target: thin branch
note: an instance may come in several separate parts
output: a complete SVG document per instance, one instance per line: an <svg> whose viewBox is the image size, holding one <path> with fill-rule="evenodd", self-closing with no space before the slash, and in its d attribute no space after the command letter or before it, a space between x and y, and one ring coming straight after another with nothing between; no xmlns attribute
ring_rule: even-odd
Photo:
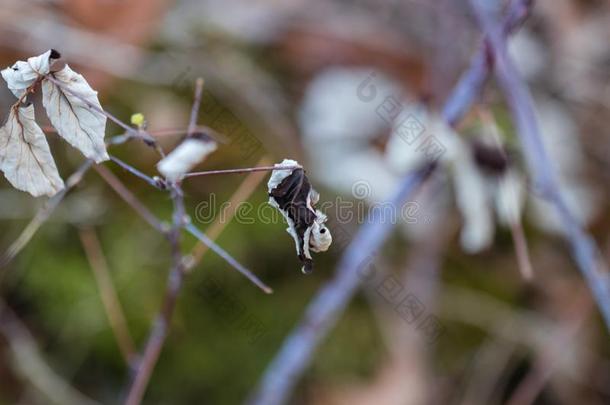
<svg viewBox="0 0 610 405"><path fill-rule="evenodd" d="M167 234L167 226L160 221L145 205L141 203L125 185L109 170L104 166L95 166L94 168L98 173L124 201L128 203L146 222L162 234Z"/></svg>
<svg viewBox="0 0 610 405"><path fill-rule="evenodd" d="M187 136L191 136L196 132L197 128L197 119L199 112L201 104L202 99L204 82L203 78L198 78L196 81L194 101L192 106L190 118L188 127L187 132Z"/></svg>
<svg viewBox="0 0 610 405"><path fill-rule="evenodd" d="M208 171L194 172L185 174L185 178L202 176L211 175L220 175L229 174L246 173L266 171L283 170L289 170L302 169L302 166L263 166L259 167L241 168L235 169L213 170Z"/></svg>
<svg viewBox="0 0 610 405"><path fill-rule="evenodd" d="M172 136L183 135L188 132L188 128L166 128L153 130L148 129L147 132L150 135L156 138L159 137ZM57 129L51 126L41 126L41 129L46 133L57 133ZM202 129L208 127L202 126L197 126L197 129Z"/></svg>
<svg viewBox="0 0 610 405"><path fill-rule="evenodd" d="M490 74L493 66L493 57L489 52L489 45L487 39L485 39L479 51L471 60L469 68L463 73L448 99L444 105L442 113L444 118L450 125L455 126L463 117L478 98L482 89ZM507 36L519 27L529 14L533 0L514 0L511 4L502 25L504 34Z"/></svg>
<svg viewBox="0 0 610 405"><path fill-rule="evenodd" d="M179 183L171 183L171 190L172 200L174 204L173 225L169 237L172 248L173 263L168 278L166 292L161 309L152 328L140 363L136 369L129 387L125 403L127 405L139 405L143 397L168 334L177 300L184 281L185 273L184 259L180 246L181 232L183 228L195 236L237 269L265 292L270 293L271 289L263 283L249 271L242 266L204 234L191 224L185 225L186 217L182 190ZM199 79L197 83L194 102L188 136L195 130L197 116L201 99L203 80Z"/></svg>
<svg viewBox="0 0 610 405"><path fill-rule="evenodd" d="M166 291L161 308L153 325L139 364L135 370L124 405L136 405L140 404L149 382L168 334L178 297L184 281L185 274L183 264L183 258L180 248L180 237L185 215L182 191L178 185L174 185L172 192L172 199L174 203L173 223L170 235L170 241L172 249L172 267L169 272Z"/></svg>
<svg viewBox="0 0 610 405"><path fill-rule="evenodd" d="M21 251L29 242L39 229L48 219L70 190L80 183L85 174L93 164L93 161L87 160L66 180L64 188L48 200L45 204L36 214L14 242L10 246L0 259L0 268L6 267ZM4 273L2 271L0 278Z"/></svg>
<svg viewBox="0 0 610 405"><path fill-rule="evenodd" d="M6 252L0 259L0 269L9 264L16 256L29 242L38 230L48 219L70 190L80 183L87 171L92 167L94 162L91 160L87 160L66 180L64 189L63 189L48 200L46 204L38 211L36 215L26 227L15 241L11 245ZM126 142L131 138L121 135L107 139L106 146L120 145Z"/></svg>
<svg viewBox="0 0 610 405"><path fill-rule="evenodd" d="M110 159L117 164L135 176L143 180L153 187L159 189L165 189L160 184L160 183L153 178L149 176L138 170L132 166L126 163L114 156L109 155Z"/></svg>
<svg viewBox="0 0 610 405"><path fill-rule="evenodd" d="M178 297L184 283L185 271L183 256L181 250L181 232L186 220L183 193L179 183L172 183L170 191L174 208L173 213L172 230L168 233L172 254L172 266L169 272L165 294L161 308L151 329L148 340L144 349L141 360L134 372L132 380L127 392L125 405L139 405L142 400L168 334ZM187 136L191 136L195 130L200 106L203 88L203 79L199 78L196 83L195 94ZM146 179L149 177L134 169L135 172L128 169L139 177ZM128 168L128 164L122 166Z"/></svg>
<svg viewBox="0 0 610 405"><path fill-rule="evenodd" d="M185 230L202 242L211 250L221 257L226 261L234 268L267 294L270 294L274 291L249 270L244 267L225 251L222 249L207 236L193 225L191 222L185 226Z"/></svg>
<svg viewBox="0 0 610 405"><path fill-rule="evenodd" d="M603 316L606 326L610 331L610 285L608 277L608 272L594 241L582 228L567 206L559 188L553 165L544 147L537 120L535 116L533 99L526 85L521 79L508 54L505 41L493 20L487 14L479 4L478 0L470 0L480 26L486 35L491 46L495 62L495 72L499 85L503 90L513 117L526 159L529 171L542 193L543 197L547 199L554 205L558 215L561 218L577 264L592 291Z"/></svg>
<svg viewBox="0 0 610 405"><path fill-rule="evenodd" d="M248 200L266 176L260 172L252 172L245 178L234 193L229 198L227 206L228 208L223 217L217 216L214 223L206 229L206 233L211 240L216 240L234 217L241 202ZM196 266L208 250L208 247L199 240L191 252L192 260L189 261L187 268L189 270ZM263 156L258 163L260 165L266 165L270 162L268 156Z"/></svg>
<svg viewBox="0 0 610 405"><path fill-rule="evenodd" d="M260 288L266 293L271 293L272 289L264 283L253 273L242 265L227 252L207 236L191 223L184 225L184 229L195 237L222 258L229 264ZM119 179L103 166L95 166L96 170L104 172L107 176L102 176L114 190L154 227L162 233L166 234L166 226L161 223L123 184ZM151 178L143 174L141 175L148 179L149 183L155 181Z"/></svg>
<svg viewBox="0 0 610 405"><path fill-rule="evenodd" d="M517 259L517 263L521 274L525 281L531 281L535 277L527 243L527 239L521 222L517 221L516 223L510 225L511 233Z"/></svg>
<svg viewBox="0 0 610 405"><path fill-rule="evenodd" d="M79 234L85 253L95 277L96 282L100 295L109 323L126 364L130 366L135 354L135 347L127 326L125 315L112 281L106 260L98 238L94 229L80 229Z"/></svg>

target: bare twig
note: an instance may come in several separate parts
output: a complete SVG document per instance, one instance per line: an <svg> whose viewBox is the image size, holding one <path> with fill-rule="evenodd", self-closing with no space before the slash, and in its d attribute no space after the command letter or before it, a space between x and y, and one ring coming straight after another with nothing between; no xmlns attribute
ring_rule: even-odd
<svg viewBox="0 0 610 405"><path fill-rule="evenodd" d="M79 233L84 250L90 265L93 271L100 295L109 323L126 364L130 366L135 354L134 344L128 329L124 313L112 281L108 267L98 238L94 229L82 229Z"/></svg>
<svg viewBox="0 0 610 405"><path fill-rule="evenodd" d="M515 248L515 252L520 273L525 281L531 281L534 276L533 266L532 265L527 244L527 239L521 222L520 221L510 225L513 242Z"/></svg>
<svg viewBox="0 0 610 405"><path fill-rule="evenodd" d="M491 72L493 65L493 56L489 51L489 45L486 38L478 53L472 59L469 67L460 78L443 108L443 116L450 125L455 126L468 111L478 98L483 87ZM502 27L505 35L512 33L515 29L519 27L529 14L533 0L514 0L510 5L509 11L504 19Z"/></svg>
<svg viewBox="0 0 610 405"><path fill-rule="evenodd" d="M186 275L185 261L181 251L180 242L182 229L186 230L215 252L268 294L273 291L256 277L193 225L188 222L186 217L182 190L179 183L175 182L169 185L174 206L173 219L173 226L168 235L172 249L172 267L169 273L166 291L162 306L151 329L147 342L142 355L142 359L136 368L128 388L125 405L136 405L141 402L169 331L176 303ZM192 135L196 129L196 121L202 96L203 80L199 79L197 83L192 111L187 136ZM121 165L135 175L145 180L152 185L153 179L121 162Z"/></svg>
<svg viewBox="0 0 610 405"><path fill-rule="evenodd" d="M5 253L0 259L0 268L7 266L28 243L38 230L48 219L70 190L78 184L92 165L94 161L87 160L68 178L63 189L48 200L45 205L41 208L15 241L10 246ZM3 271L0 275L4 274Z"/></svg>
<svg viewBox="0 0 610 405"><path fill-rule="evenodd" d="M229 255L216 244L207 236L193 225L189 223L185 226L185 230L202 242L218 255L234 267L238 271L267 294L270 294L274 291L250 271L244 267L231 256Z"/></svg>
<svg viewBox="0 0 610 405"><path fill-rule="evenodd" d="M190 136L194 134L197 128L197 119L199 112L201 104L202 99L204 82L203 78L198 78L196 81L194 101L192 106L190 118L188 127L187 132L187 136Z"/></svg>
<svg viewBox="0 0 610 405"><path fill-rule="evenodd" d="M252 172L244 179L236 191L230 197L227 205L228 209L224 216L224 220L221 220L222 216L218 216L215 221L210 227L206 229L206 233L211 240L215 240L222 232L229 223L237 212L237 208L242 201L246 201L258 187L265 177L264 173L258 172ZM188 269L193 268L201 259L208 250L208 246L199 241L193 249L191 253L192 260L188 262ZM258 164L262 166L269 164L269 159L266 155L259 160Z"/></svg>
<svg viewBox="0 0 610 405"><path fill-rule="evenodd" d="M164 189L160 185L155 179L150 177L151 176L146 175L132 166L115 157L116 156L109 155L110 159L117 164L135 176L143 180L153 187L160 189Z"/></svg>
<svg viewBox="0 0 610 405"><path fill-rule="evenodd" d="M172 266L169 272L165 294L161 308L151 329L148 340L143 352L141 361L136 368L130 385L127 392L125 405L137 405L141 402L155 367L168 334L177 300L183 284L185 275L184 259L181 250L180 242L182 229L186 221L183 193L179 183L171 183L171 196L174 207L172 228L168 235L171 246L172 256ZM195 95L187 135L191 136L195 130L200 106L203 88L203 79L199 78L196 82ZM134 174L146 180L149 177L137 171L129 170ZM130 166L126 164L121 165L125 168Z"/></svg>
<svg viewBox="0 0 610 405"><path fill-rule="evenodd" d="M285 170L290 170L301 169L301 166L262 166L260 167L242 168L236 169L214 170L188 173L184 176L185 178L201 176L212 175L237 174L240 173L247 173L264 171Z"/></svg>
<svg viewBox="0 0 610 405"><path fill-rule="evenodd" d="M267 293L271 293L272 289L265 284L253 273L242 265L227 252L192 224L189 223L183 226L185 230L193 235L201 242L207 245L209 249L215 252L229 264L260 288ZM104 167L96 166L96 170L100 168L107 176L102 176L114 190L154 227L165 235L167 227L156 218L122 183L120 180ZM141 175L147 177L149 181L155 181L144 174Z"/></svg>
<svg viewBox="0 0 610 405"><path fill-rule="evenodd" d="M92 167L94 162L91 160L87 160L66 180L64 189L63 189L48 200L46 204L39 210L35 216L9 248L5 254L0 259L0 269L9 264L16 256L28 243L43 223L47 221L50 216L72 188L79 184L88 170ZM128 136L119 135L109 138L106 142L107 146L119 145L126 142L131 138Z"/></svg>
<svg viewBox="0 0 610 405"><path fill-rule="evenodd" d="M608 280L608 272L594 241L582 228L568 208L560 191L553 166L543 144L540 132L534 111L534 103L531 95L526 85L521 79L508 54L505 41L500 30L479 4L478 0L470 0L480 26L487 36L495 62L495 74L509 104L530 172L541 192L542 196L550 201L554 205L559 217L563 219L563 224L577 264L592 291L607 327L610 331L610 284Z"/></svg>
<svg viewBox="0 0 610 405"><path fill-rule="evenodd" d="M172 249L172 267L169 272L166 290L161 309L155 319L140 361L135 370L124 405L138 405L141 401L168 334L177 300L183 284L185 274L183 264L183 259L180 247L181 231L185 218L182 191L178 185L174 185L172 191L172 199L174 203L173 224L169 237Z"/></svg>
<svg viewBox="0 0 610 405"><path fill-rule="evenodd" d="M111 187L124 200L150 225L162 234L166 234L168 227L161 222L145 205L141 203L125 185L109 170L104 166L95 166L94 168L98 173Z"/></svg>

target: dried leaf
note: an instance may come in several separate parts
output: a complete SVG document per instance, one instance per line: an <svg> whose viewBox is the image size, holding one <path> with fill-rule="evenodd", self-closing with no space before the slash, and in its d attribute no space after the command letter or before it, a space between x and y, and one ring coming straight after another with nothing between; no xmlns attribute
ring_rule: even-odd
<svg viewBox="0 0 610 405"><path fill-rule="evenodd" d="M50 50L38 56L28 58L27 61L18 61L11 67L5 69L0 72L12 93L18 98L22 97L25 93L27 88L33 84L38 77L49 73L52 62L61 56L56 50Z"/></svg>
<svg viewBox="0 0 610 405"><path fill-rule="evenodd" d="M158 163L157 168L168 180L175 181L183 177L189 171L198 164L202 162L208 155L216 150L217 144L215 140L208 135L202 133L198 133L186 139L168 155Z"/></svg>
<svg viewBox="0 0 610 405"><path fill-rule="evenodd" d="M7 122L0 130L0 168L8 180L15 188L28 192L36 197L43 195L51 196L64 188L64 183L60 177L45 137L40 127L36 124L33 105L11 109Z"/></svg>
<svg viewBox="0 0 610 405"><path fill-rule="evenodd" d="M313 261L310 251L321 252L328 250L332 242L332 236L325 224L328 217L314 207L319 200L319 195L312 187L302 167L291 170L276 169L272 171L268 184L269 204L279 210L288 223L287 232L294 238L297 255L303 264L302 273L310 273L313 269ZM300 166L295 160L285 159L281 163L274 166Z"/></svg>
<svg viewBox="0 0 610 405"><path fill-rule="evenodd" d="M87 157L99 163L109 159L104 142L106 120L106 116L97 110L90 107L92 105L102 110L96 91L92 89L83 76L73 71L67 64L62 70L52 74L55 79L60 82L60 86L47 79L42 83L43 103L51 122L61 136L74 147L78 149ZM73 94L80 94L87 102Z"/></svg>

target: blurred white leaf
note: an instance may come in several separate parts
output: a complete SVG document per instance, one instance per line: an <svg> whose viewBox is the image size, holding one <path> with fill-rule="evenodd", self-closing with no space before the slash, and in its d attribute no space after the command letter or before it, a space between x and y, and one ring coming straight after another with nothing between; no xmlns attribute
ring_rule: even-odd
<svg viewBox="0 0 610 405"><path fill-rule="evenodd" d="M43 97L43 104L51 122L61 136L74 147L78 149L87 157L99 163L109 159L104 142L106 119L105 115L89 106L84 100L74 95L74 93L78 94L90 104L102 110L96 91L92 89L83 76L73 71L67 64L62 70L51 75L63 85L59 86L49 80L45 80L42 85Z"/></svg>
<svg viewBox="0 0 610 405"><path fill-rule="evenodd" d="M0 130L0 168L8 180L15 188L28 192L36 197L43 195L51 196L65 187L60 177L45 137L40 127L36 124L33 105L11 109L7 122Z"/></svg>
<svg viewBox="0 0 610 405"><path fill-rule="evenodd" d="M494 231L494 223L485 179L471 157L470 152L464 143L461 151L453 162L453 179L456 202L463 219L463 225L461 231L460 240L463 250L468 253L477 253L488 247L492 240Z"/></svg>
<svg viewBox="0 0 610 405"><path fill-rule="evenodd" d="M164 175L168 180L174 181L178 180L198 164L202 162L207 156L216 150L217 144L212 138L204 134L198 134L185 140L168 155L158 163L157 167L160 173Z"/></svg>
<svg viewBox="0 0 610 405"><path fill-rule="evenodd" d="M38 56L28 58L27 61L18 61L12 66L5 69L0 72L2 76L7 83L8 87L15 96L19 98L25 94L26 89L34 83L38 77L49 73L52 62L60 57L59 53L53 50L49 50L43 54Z"/></svg>

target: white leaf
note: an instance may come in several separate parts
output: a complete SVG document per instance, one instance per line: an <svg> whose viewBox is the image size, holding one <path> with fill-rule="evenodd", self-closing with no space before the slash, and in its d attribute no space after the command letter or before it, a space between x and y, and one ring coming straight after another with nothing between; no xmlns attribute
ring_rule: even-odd
<svg viewBox="0 0 610 405"><path fill-rule="evenodd" d="M216 150L217 144L212 138L204 134L198 134L185 140L168 155L157 164L158 170L169 180L174 181L178 180L198 164L202 162L208 155Z"/></svg>
<svg viewBox="0 0 610 405"><path fill-rule="evenodd" d="M61 70L51 75L63 85L61 87L49 80L45 80L42 84L43 98L43 104L51 122L61 136L74 147L78 149L88 158L98 163L109 159L104 142L106 120L106 116L97 110L102 110L97 96L97 92L92 89L82 75L75 72L67 65ZM75 93L84 98L87 102L73 94ZM89 105L97 107L94 111Z"/></svg>
<svg viewBox="0 0 610 405"><path fill-rule="evenodd" d="M494 231L493 213L488 196L487 188L485 179L470 156L470 152L463 144L453 163L453 179L457 206L463 218L463 224L460 239L463 250L469 253L477 253L488 247L492 240Z"/></svg>
<svg viewBox="0 0 610 405"><path fill-rule="evenodd" d="M36 197L43 195L51 196L64 188L64 183L60 177L45 137L41 129L35 122L34 109L32 105L26 107L12 108L6 123L0 130L0 168L8 180L15 188L28 192Z"/></svg>
<svg viewBox="0 0 610 405"><path fill-rule="evenodd" d="M42 55L31 57L26 61L18 61L11 67L5 69L0 72L12 93L18 98L22 97L25 93L27 88L33 84L39 76L44 75L49 73L52 62L60 57L59 53L53 50L49 50Z"/></svg>

